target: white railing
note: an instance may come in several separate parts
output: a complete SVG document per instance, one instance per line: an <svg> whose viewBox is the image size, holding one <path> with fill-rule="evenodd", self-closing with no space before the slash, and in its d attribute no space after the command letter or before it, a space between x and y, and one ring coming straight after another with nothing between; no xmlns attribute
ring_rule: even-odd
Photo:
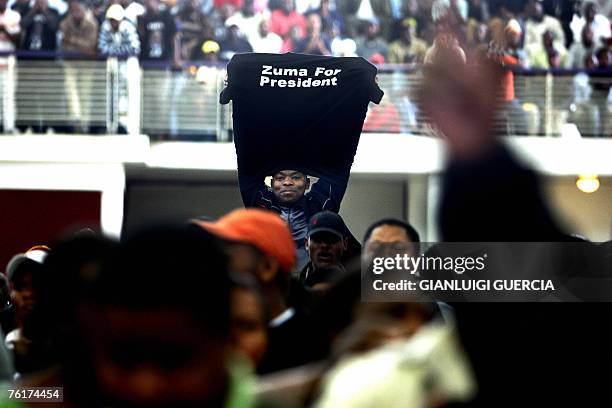
<svg viewBox="0 0 612 408"><path fill-rule="evenodd" d="M0 58L0 112L3 133L42 133L46 132L92 134L149 134L153 139L172 140L206 140L229 141L232 134L231 105L219 105L218 96L223 87L224 66L205 66L187 65L179 69L140 63L137 59L79 60L52 55L47 59L33 59L7 55ZM559 136L565 124L574 123L582 136L612 136L612 109L607 101L612 74L564 72L515 72L515 101L504 104L495 127L499 133L513 135ZM422 78L419 68L401 66L380 66L379 71L379 84L386 94L381 105L371 105L364 131L424 135L432 133L427 119L419 108L416 97ZM378 116L385 120L372 120Z"/></svg>

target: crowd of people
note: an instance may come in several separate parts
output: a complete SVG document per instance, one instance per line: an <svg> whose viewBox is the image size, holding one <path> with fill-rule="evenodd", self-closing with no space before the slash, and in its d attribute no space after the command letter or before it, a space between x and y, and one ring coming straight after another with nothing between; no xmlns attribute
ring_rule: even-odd
<svg viewBox="0 0 612 408"><path fill-rule="evenodd" d="M514 76L509 74L503 98L509 103L500 126L505 134L520 135L559 134L563 123L575 123L584 136L607 136L612 131L608 104L610 85L609 76L612 2L607 1L503 0L297 0L149 0L141 2L130 0L36 1L22 0L0 1L0 53L18 52L19 59L64 57L66 96L70 126L83 133L104 129L99 122L92 126L92 85L96 79L91 70L82 69L75 59L115 56L137 56L148 69L184 68L202 81L210 71L195 69L198 64L225 65L237 52L280 53L290 52L331 56L361 56L375 64L400 64L419 67L432 61L437 51L447 41L452 41L467 63L477 63L482 55L499 59L510 72L560 70L573 70L575 77L560 76L562 90L571 82L569 91L552 92L552 102L544 98L543 82L523 80L515 95ZM382 105L371 109L364 131L399 133L423 133L423 116L414 95L415 89L405 86L405 81L395 78ZM43 103L29 84L27 75L22 81L17 76L17 128L23 131L30 127L36 132L45 131L49 120ZM184 80L164 76L149 98L167 98L179 93ZM153 135L169 133L176 137L176 119L172 119L171 129L152 130ZM451 39L444 35L450 27L454 34ZM545 124L541 119L552 111Z"/></svg>
<svg viewBox="0 0 612 408"><path fill-rule="evenodd" d="M0 35L0 52L23 50L38 53L58 50L87 57L100 56L137 56L144 60L163 61L174 64L189 60L228 61L236 53L252 52L271 53L291 52L339 56L361 56L375 63L408 64L422 64L438 42L438 19L450 11L459 46L466 50L484 47L514 58L514 65L524 68L583 68L606 67L609 60L609 42L612 37L609 18L612 8L610 1L464 0L401 1L397 0L165 0L110 0L56 1L4 0L0 2L1 24L5 28Z"/></svg>

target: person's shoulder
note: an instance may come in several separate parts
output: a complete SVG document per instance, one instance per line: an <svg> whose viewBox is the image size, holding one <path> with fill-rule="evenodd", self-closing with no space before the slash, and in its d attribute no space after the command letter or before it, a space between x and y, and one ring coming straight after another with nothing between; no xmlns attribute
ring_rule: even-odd
<svg viewBox="0 0 612 408"><path fill-rule="evenodd" d="M65 18L61 20L59 24L59 29L62 31L64 31L68 29L72 24L71 25L71 21L69 18Z"/></svg>
<svg viewBox="0 0 612 408"><path fill-rule="evenodd" d="M411 40L416 48L422 49L426 51L428 49L428 45L426 41L416 37Z"/></svg>
<svg viewBox="0 0 612 408"><path fill-rule="evenodd" d="M96 27L96 29L99 25L98 22L94 16L92 15L94 14L87 14L85 19L84 20L85 23L91 27Z"/></svg>
<svg viewBox="0 0 612 408"><path fill-rule="evenodd" d="M401 40L397 39L399 40L395 40L389 43L389 48L394 48L392 49L400 48L402 47L402 43Z"/></svg>

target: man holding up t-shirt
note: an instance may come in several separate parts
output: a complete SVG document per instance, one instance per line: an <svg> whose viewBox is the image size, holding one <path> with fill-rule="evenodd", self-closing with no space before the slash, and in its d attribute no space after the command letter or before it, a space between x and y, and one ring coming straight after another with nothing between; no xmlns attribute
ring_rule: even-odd
<svg viewBox="0 0 612 408"><path fill-rule="evenodd" d="M238 179L244 206L267 208L280 214L289 224L297 250L298 272L308 261L305 240L310 216L324 210L338 212L347 184L369 102L379 103L383 95L376 82L377 68L362 58L335 58L287 53L289 54L243 54L234 56L228 65L228 85L221 94L220 103L233 103L234 137L238 161ZM318 176L318 181L311 186L309 175ZM269 187L264 182L265 176L273 176Z"/></svg>

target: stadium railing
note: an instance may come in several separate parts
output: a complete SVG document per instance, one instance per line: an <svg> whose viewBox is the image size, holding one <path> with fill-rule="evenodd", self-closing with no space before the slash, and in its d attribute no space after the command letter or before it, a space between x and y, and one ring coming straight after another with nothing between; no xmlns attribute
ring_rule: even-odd
<svg viewBox="0 0 612 408"><path fill-rule="evenodd" d="M14 54L0 55L0 124L4 134L47 132L89 134L148 134L152 139L171 140L199 140L230 141L232 136L231 105L218 104L218 96L224 85L225 64L204 65L200 63L185 63L180 67L128 58L93 59L66 53L31 53L20 51ZM501 135L560 136L568 124L574 124L582 136L591 137L611 136L612 132L612 110L609 97L612 71L532 70L515 72L514 83L516 99L502 108L495 128ZM416 96L423 76L419 67L402 65L381 65L379 69L379 85L386 93L381 105L370 105L363 132L427 135L433 133L427 119L419 108Z"/></svg>

